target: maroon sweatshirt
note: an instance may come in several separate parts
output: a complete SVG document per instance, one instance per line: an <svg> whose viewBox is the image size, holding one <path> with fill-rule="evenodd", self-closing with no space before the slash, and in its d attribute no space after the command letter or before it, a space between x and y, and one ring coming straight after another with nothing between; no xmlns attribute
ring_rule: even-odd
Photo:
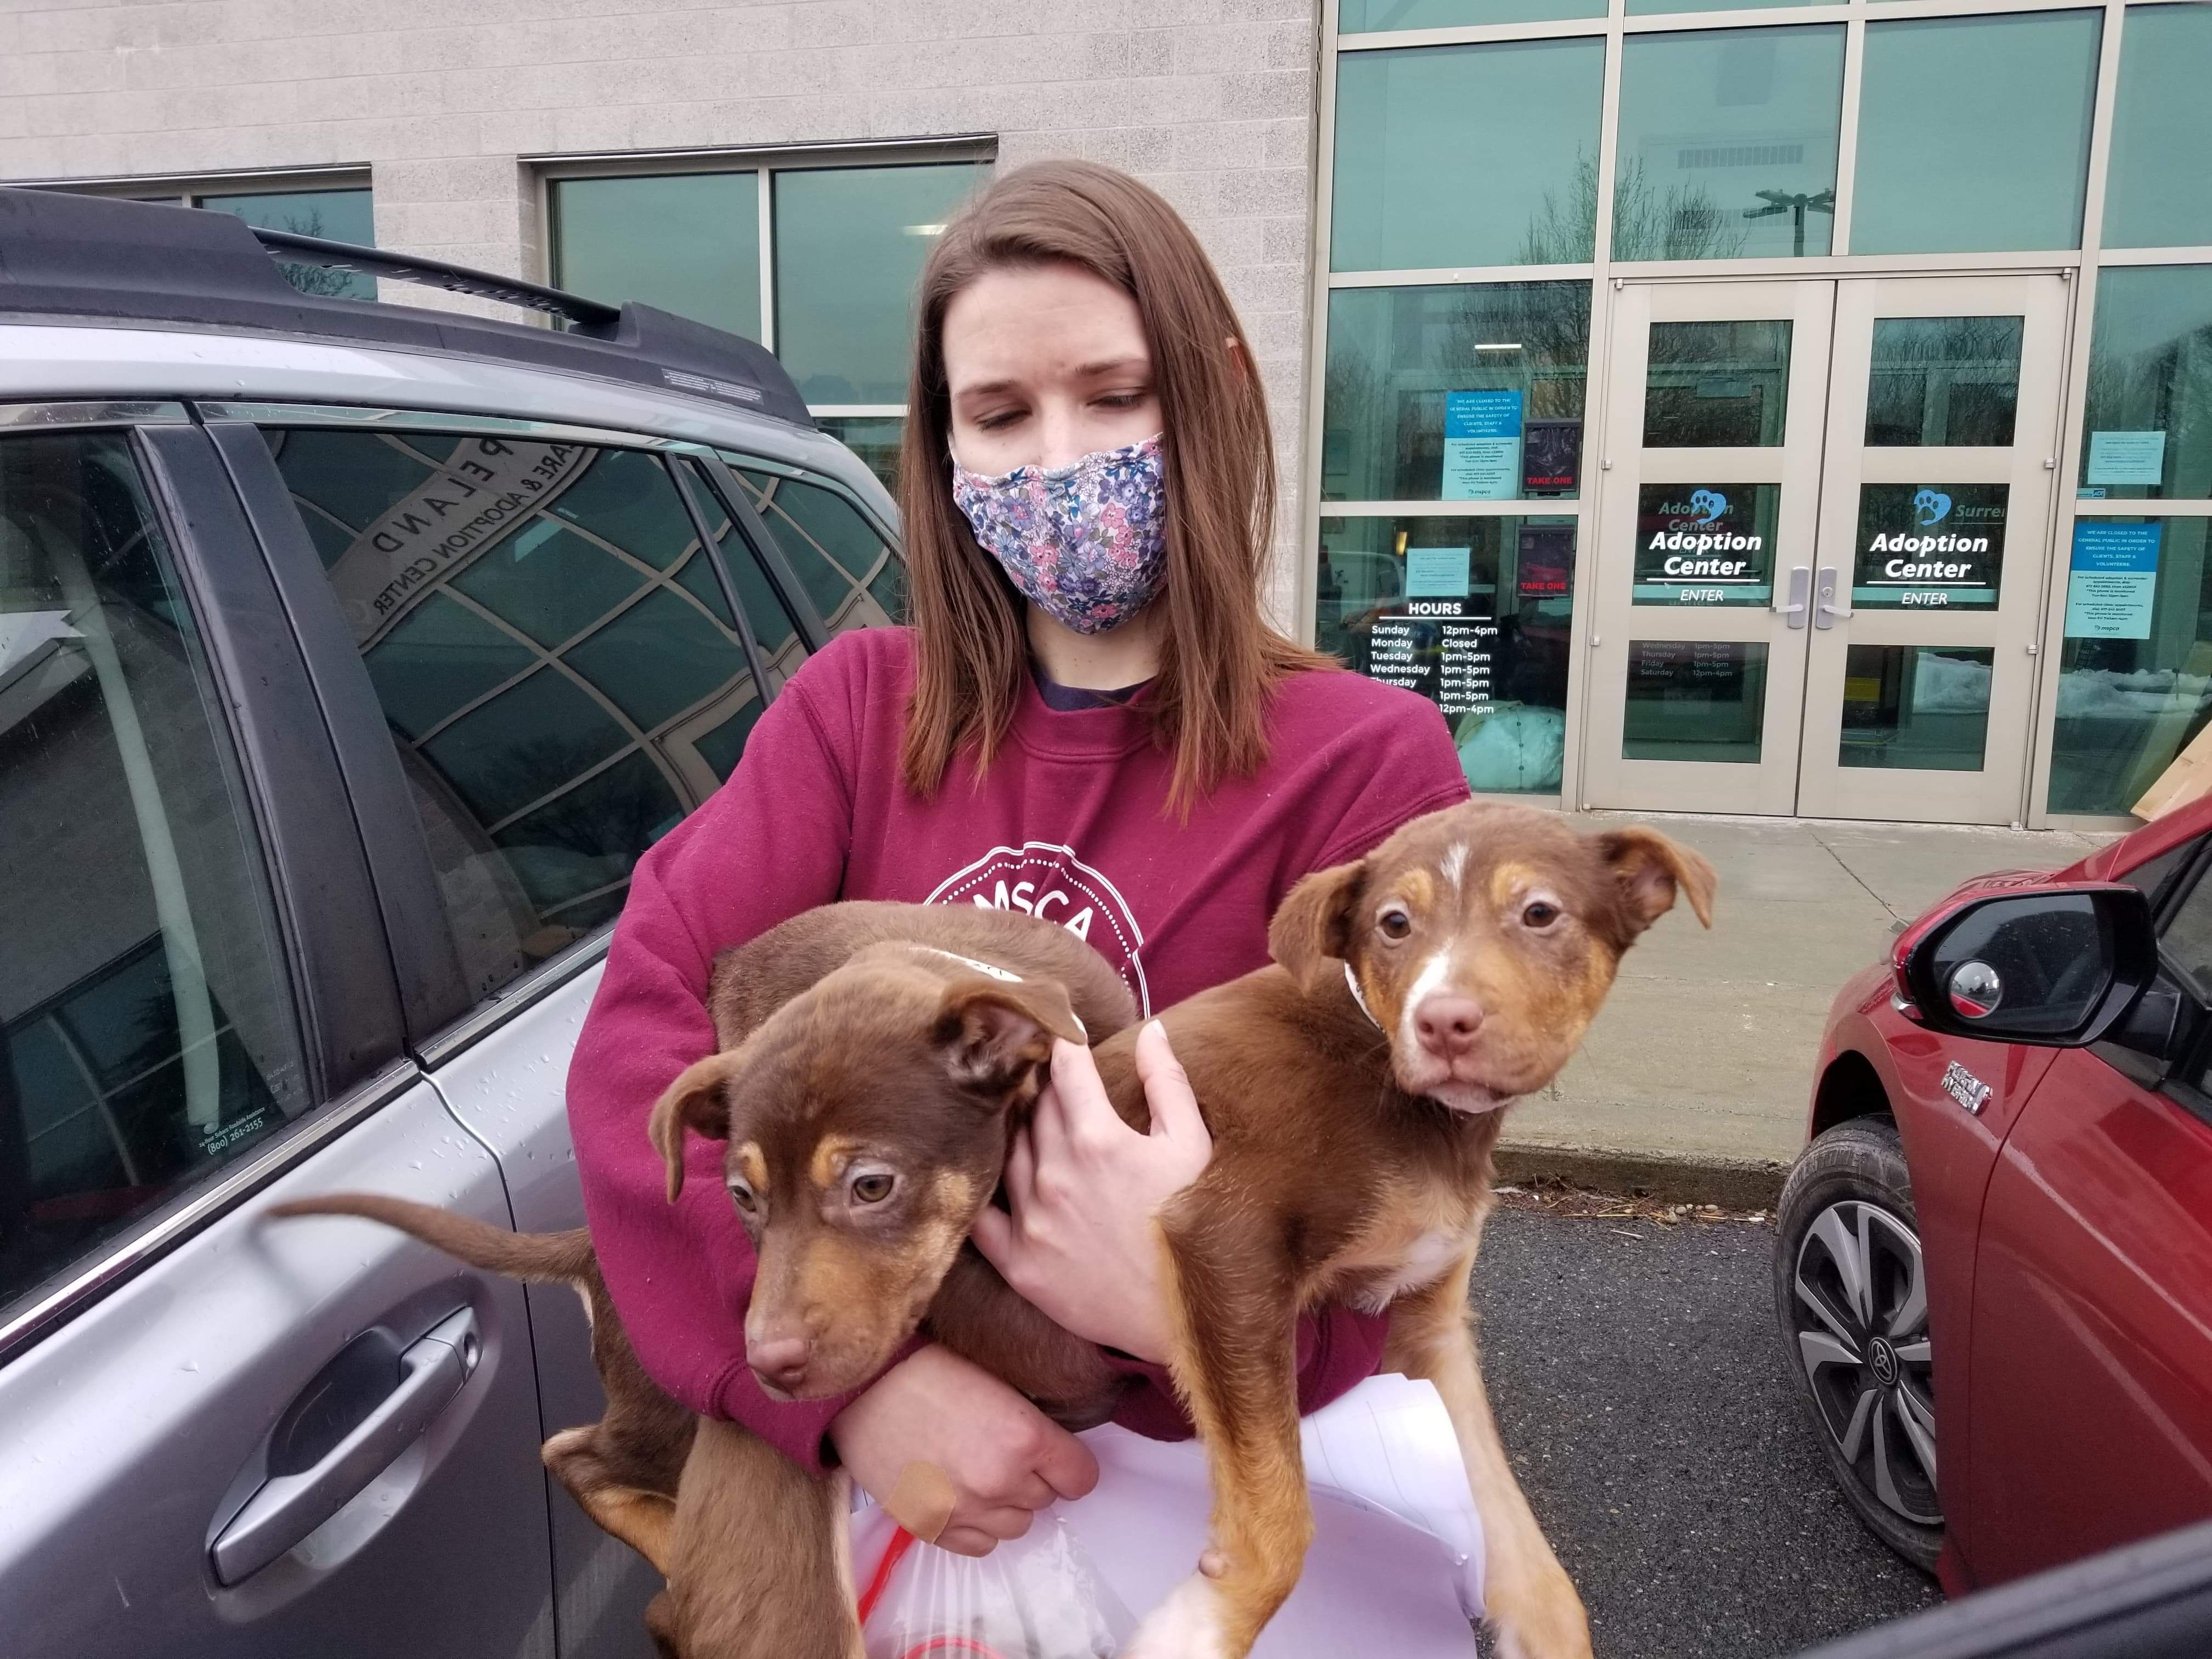
<svg viewBox="0 0 2212 1659"><path fill-rule="evenodd" d="M1031 685L988 777L978 784L963 762L933 799L912 797L900 783L900 745L913 666L908 632L885 628L843 634L800 670L760 718L728 782L641 858L568 1076L569 1111L587 1215L603 1273L647 1371L689 1408L746 1425L805 1465L823 1467L824 1429L853 1396L785 1403L766 1399L746 1365L742 1326L756 1268L749 1242L723 1188L720 1144L695 1139L681 1201L666 1202L665 1170L645 1132L651 1105L679 1071L717 1046L704 997L714 957L805 909L845 898L1012 906L1076 931L1121 972L1146 1013L1265 964L1267 919L1291 885L1308 872L1361 856L1406 820L1466 798L1468 791L1443 720L1420 697L1342 671L1304 673L1282 687L1269 718L1271 762L1254 778L1225 782L1182 824L1164 811L1172 761L1155 746L1142 703L1054 710ZM1308 1317L1299 1328L1301 1409L1315 1410L1375 1370L1385 1332L1382 1318L1334 1308ZM1146 1379L1127 1395L1116 1420L1158 1438L1192 1433L1159 1369L1120 1356L1115 1363Z"/></svg>

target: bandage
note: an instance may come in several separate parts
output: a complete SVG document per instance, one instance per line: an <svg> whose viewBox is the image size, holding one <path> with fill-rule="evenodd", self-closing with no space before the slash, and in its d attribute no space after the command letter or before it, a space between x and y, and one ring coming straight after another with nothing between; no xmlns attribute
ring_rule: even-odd
<svg viewBox="0 0 2212 1659"><path fill-rule="evenodd" d="M934 1543L945 1529L953 1513L957 1496L951 1479L942 1468L927 1461L913 1461L905 1465L884 1504L884 1510L921 1541Z"/></svg>

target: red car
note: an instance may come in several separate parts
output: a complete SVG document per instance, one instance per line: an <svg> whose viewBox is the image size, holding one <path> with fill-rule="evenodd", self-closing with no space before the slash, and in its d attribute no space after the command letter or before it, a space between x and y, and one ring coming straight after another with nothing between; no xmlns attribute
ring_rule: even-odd
<svg viewBox="0 0 2212 1659"><path fill-rule="evenodd" d="M1779 1206L1775 1291L1790 1364L1841 1488L1872 1531L1960 1595L2212 1516L2212 799L2176 811L2057 872L1996 874L1965 884L1897 939L1890 963L1855 976L1833 1002L1818 1062L1808 1146L1792 1168Z"/></svg>

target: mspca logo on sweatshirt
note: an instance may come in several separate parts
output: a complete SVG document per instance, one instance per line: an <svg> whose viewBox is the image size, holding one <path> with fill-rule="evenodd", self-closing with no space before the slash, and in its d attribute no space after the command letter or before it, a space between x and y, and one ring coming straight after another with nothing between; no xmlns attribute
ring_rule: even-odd
<svg viewBox="0 0 2212 1659"><path fill-rule="evenodd" d="M999 845L951 876L930 894L927 902L1018 910L1060 925L1091 945L1122 976L1146 1016L1152 1012L1140 955L1144 938L1127 902L1105 875L1077 858L1071 847L1043 842L1026 842L1018 847Z"/></svg>

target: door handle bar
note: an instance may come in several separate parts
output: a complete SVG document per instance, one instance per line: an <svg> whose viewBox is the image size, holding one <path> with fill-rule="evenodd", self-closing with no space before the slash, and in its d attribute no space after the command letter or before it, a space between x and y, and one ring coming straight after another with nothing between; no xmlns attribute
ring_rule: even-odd
<svg viewBox="0 0 2212 1659"><path fill-rule="evenodd" d="M1814 611L1814 626L1822 630L1831 629L1837 621L1849 619L1855 614L1847 598L1841 604L1836 601L1839 573L1836 567L1822 567L1819 572L1818 600Z"/></svg>
<svg viewBox="0 0 2212 1659"><path fill-rule="evenodd" d="M217 1583L232 1587L273 1563L312 1534L384 1471L422 1434L459 1393L482 1354L475 1312L466 1308L447 1318L400 1353L398 1384L316 1465L298 1474L270 1477L252 1496L210 1546L210 1567Z"/></svg>
<svg viewBox="0 0 2212 1659"><path fill-rule="evenodd" d="M1798 565L1789 568L1788 603L1778 603L1771 608L1786 617L1788 629L1795 630L1806 629L1812 573L1811 567Z"/></svg>

